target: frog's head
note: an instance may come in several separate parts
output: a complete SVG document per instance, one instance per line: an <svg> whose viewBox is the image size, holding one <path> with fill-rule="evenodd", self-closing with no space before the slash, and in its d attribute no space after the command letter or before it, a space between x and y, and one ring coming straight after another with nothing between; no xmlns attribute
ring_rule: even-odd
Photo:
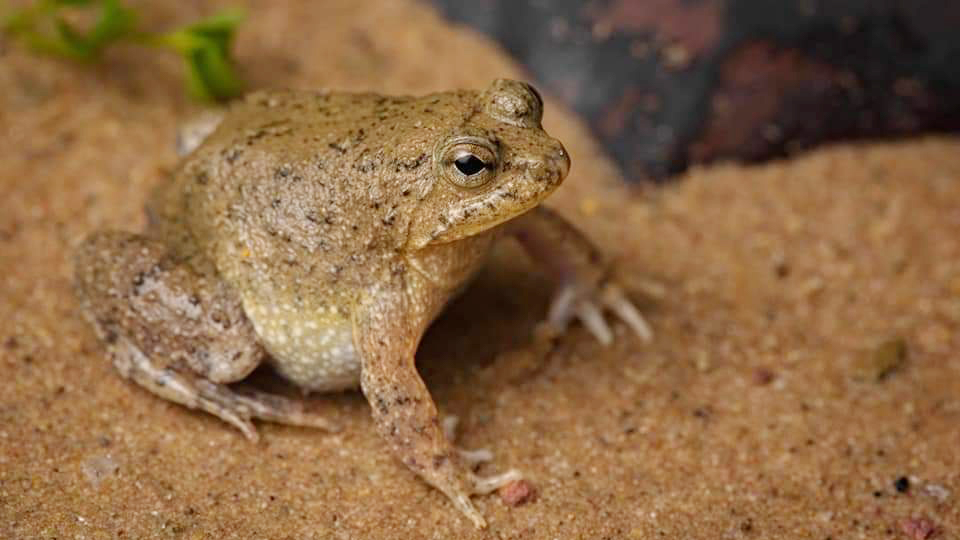
<svg viewBox="0 0 960 540"><path fill-rule="evenodd" d="M511 219L535 207L562 183L569 170L570 160L562 144L547 134L541 127L543 104L541 97L533 87L523 82L500 79L493 82L484 92L476 94L474 106L460 123L441 136L434 147L432 163L434 178L429 192L422 201L418 218L412 228L410 242L414 248L453 241L482 232Z"/></svg>

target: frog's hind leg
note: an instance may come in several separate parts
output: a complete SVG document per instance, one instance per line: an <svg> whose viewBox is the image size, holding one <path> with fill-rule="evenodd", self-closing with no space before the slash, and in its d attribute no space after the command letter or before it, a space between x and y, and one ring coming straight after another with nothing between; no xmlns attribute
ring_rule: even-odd
<svg viewBox="0 0 960 540"><path fill-rule="evenodd" d="M95 233L81 245L76 258L76 283L81 304L101 339L107 343L120 374L160 397L210 413L235 426L250 440L257 440L256 430L250 420L256 418L294 425L335 429L329 421L304 411L300 402L258 392L230 388L226 384L238 381L247 376L265 356L239 300L226 285L207 272L195 269L169 255L161 243L143 236L120 232Z"/></svg>
<svg viewBox="0 0 960 540"><path fill-rule="evenodd" d="M186 406L190 408L203 410L238 428L246 438L256 443L258 436L256 429L250 420L250 413L246 411L233 399L229 390L217 384L199 380L167 367L156 365L142 352L125 338L119 338L111 347L114 366L123 377L132 381L160 397Z"/></svg>
<svg viewBox="0 0 960 540"><path fill-rule="evenodd" d="M239 405L249 411L251 416L263 420L290 425L306 427L313 427L333 432L340 431L340 426L322 416L305 411L301 401L288 399L278 395L258 391L251 388L239 388L232 392L232 397Z"/></svg>
<svg viewBox="0 0 960 540"><path fill-rule="evenodd" d="M136 347L124 338L120 338L111 346L114 364L121 375L153 393L168 400L209 413L234 426L251 442L256 442L260 438L250 418L255 418L293 425L322 428L328 430L336 430L335 426L325 419L305 412L300 403L279 396L253 391L235 391L223 384L215 383L188 373L183 373L169 367L158 366Z"/></svg>

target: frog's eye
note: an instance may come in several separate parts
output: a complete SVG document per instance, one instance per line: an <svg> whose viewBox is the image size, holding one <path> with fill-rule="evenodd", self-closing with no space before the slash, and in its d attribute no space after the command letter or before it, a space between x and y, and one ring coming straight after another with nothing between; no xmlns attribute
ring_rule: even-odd
<svg viewBox="0 0 960 540"><path fill-rule="evenodd" d="M483 186L492 180L496 174L497 164L496 156L492 150L482 143L469 141L452 144L446 148L440 161L444 176L455 185L466 188L475 188Z"/></svg>

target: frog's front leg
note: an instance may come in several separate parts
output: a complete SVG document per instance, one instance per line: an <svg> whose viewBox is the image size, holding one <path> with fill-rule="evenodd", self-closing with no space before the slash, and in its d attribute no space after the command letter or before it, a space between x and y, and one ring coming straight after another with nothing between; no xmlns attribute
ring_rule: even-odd
<svg viewBox="0 0 960 540"><path fill-rule="evenodd" d="M438 412L430 394L415 368L415 352L428 321L417 315L421 306L412 305L406 291L399 287L391 291L380 289L360 303L355 320L355 340L361 356L361 388L372 408L373 416L379 432L403 463L427 482L445 494L461 512L479 528L486 527L486 522L470 500L471 495L488 493L520 478L520 474L512 470L500 475L482 478L473 474L465 462L476 461L453 446L438 418Z"/></svg>
<svg viewBox="0 0 960 540"><path fill-rule="evenodd" d="M577 317L597 339L605 345L612 343L613 337L609 327L602 314L603 307L613 311L644 341L652 340L652 334L650 327L636 308L624 294L620 286L609 278L606 264L598 250L580 231L558 214L541 205L507 224L508 230L534 259L543 267L560 286L548 311L547 323L552 331L557 333L564 330L572 318Z"/></svg>

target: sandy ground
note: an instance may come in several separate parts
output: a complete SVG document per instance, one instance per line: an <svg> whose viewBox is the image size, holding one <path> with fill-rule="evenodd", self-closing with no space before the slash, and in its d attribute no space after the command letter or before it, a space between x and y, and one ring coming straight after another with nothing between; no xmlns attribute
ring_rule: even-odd
<svg viewBox="0 0 960 540"><path fill-rule="evenodd" d="M606 350L576 326L546 354L532 351L529 335L550 297L548 283L507 246L479 282L430 332L417 357L422 372L443 412L461 415L464 447L490 446L497 454L487 473L513 466L526 472L539 493L533 503L511 508L494 495L477 500L492 526L482 533L384 451L359 393L311 397L308 405L348 427L338 435L261 423L262 443L253 446L231 428L208 416L162 401L117 377L78 312L71 291L70 252L85 234L100 227L139 229L143 197L175 164L171 134L193 107L182 97L177 60L120 49L101 68L80 68L30 56L0 42L0 521L1 538L500 538L508 539L732 538L924 538L930 527L940 539L960 536L960 138L830 148L787 162L752 168L725 166L693 171L671 187L628 190L576 118L549 102L546 127L565 142L575 161L572 176L551 201L616 258L657 332L656 342L645 346L617 327L618 343ZM453 87L483 87L492 77L523 74L490 42L445 24L426 8L404 1L252 2L238 44L240 61L252 86L330 87L416 93ZM144 7L161 26L211 11L204 2L180 12L157 1ZM258 382L286 393L293 389L262 373Z"/></svg>

